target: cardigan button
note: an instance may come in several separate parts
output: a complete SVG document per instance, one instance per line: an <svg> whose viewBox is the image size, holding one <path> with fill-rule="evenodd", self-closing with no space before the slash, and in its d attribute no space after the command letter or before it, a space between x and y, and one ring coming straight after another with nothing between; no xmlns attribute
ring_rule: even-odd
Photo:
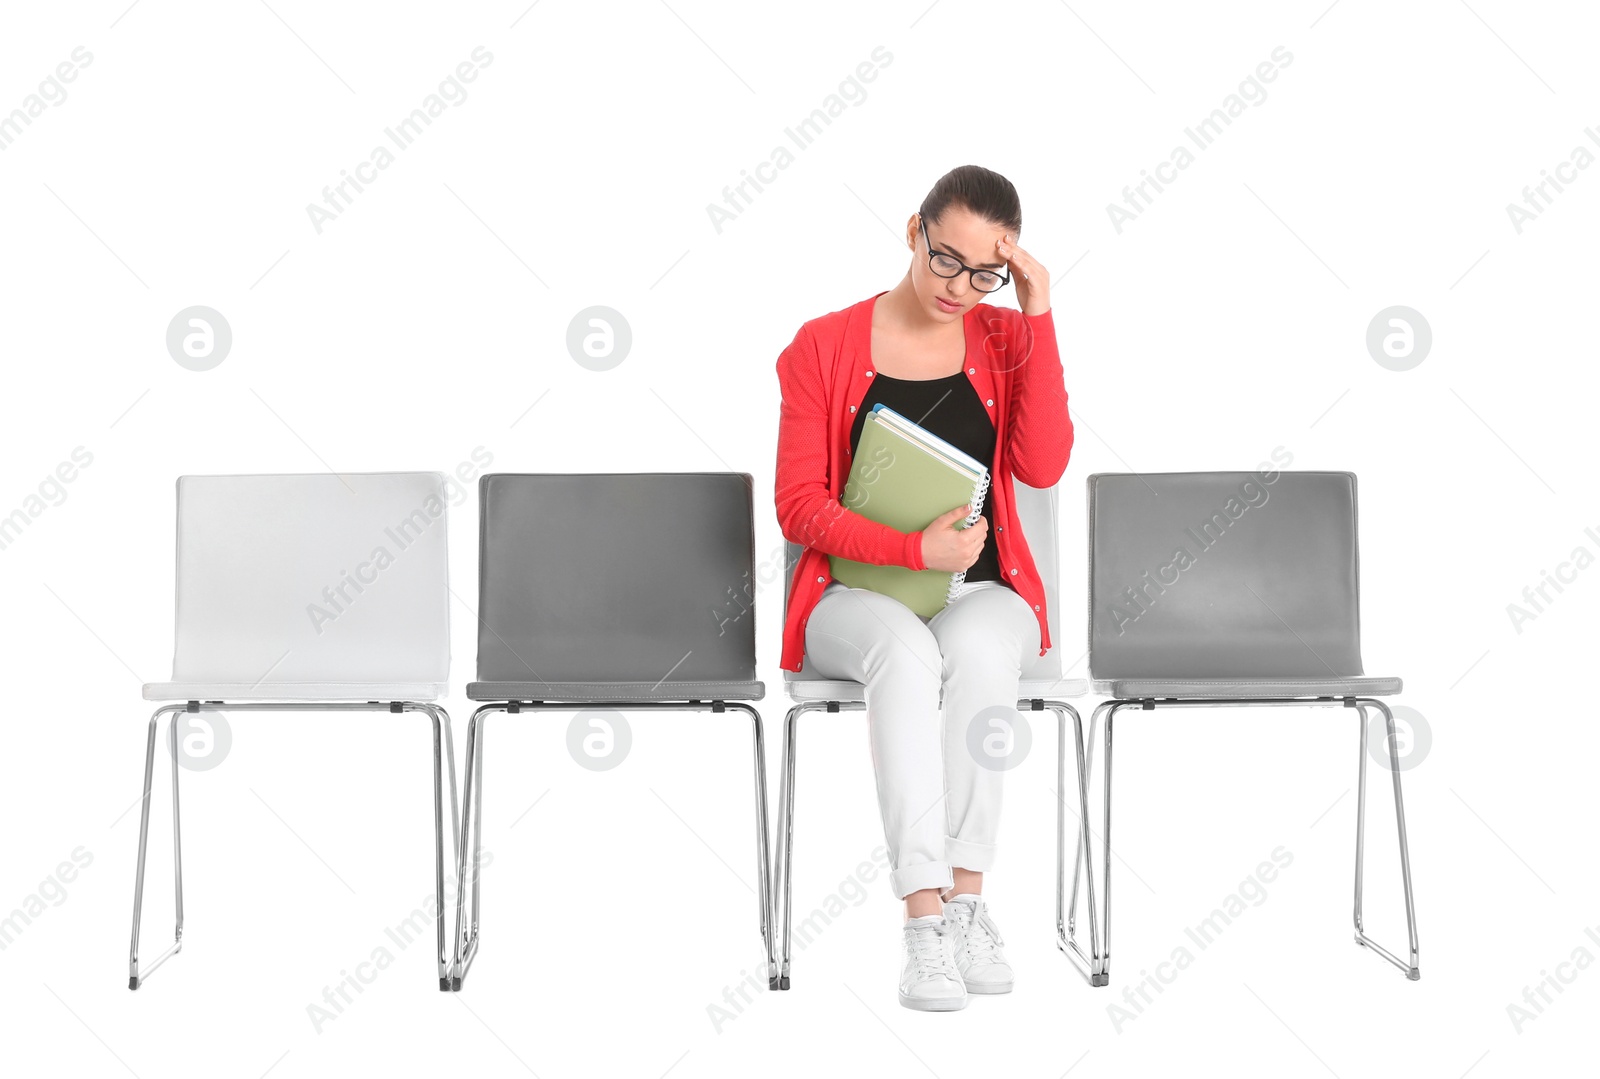
<svg viewBox="0 0 1600 1079"><path fill-rule="evenodd" d="M867 370L864 375L869 378L874 376L874 372L871 370Z"/></svg>
<svg viewBox="0 0 1600 1079"><path fill-rule="evenodd" d="M1040 610L1040 606L1038 605L1034 605L1034 609L1035 611L1039 611Z"/></svg>
<svg viewBox="0 0 1600 1079"><path fill-rule="evenodd" d="M1010 570L1010 574L1014 576L1016 575L1018 571L1015 567Z"/></svg>
<svg viewBox="0 0 1600 1079"><path fill-rule="evenodd" d="M975 368L969 368L968 371L969 374L975 374Z"/></svg>
<svg viewBox="0 0 1600 1079"><path fill-rule="evenodd" d="M987 400L987 404L989 407L993 407L994 403L992 399Z"/></svg>
<svg viewBox="0 0 1600 1079"><path fill-rule="evenodd" d="M823 583L824 581L824 577L820 576L817 577L817 582L819 583Z"/></svg>
<svg viewBox="0 0 1600 1079"><path fill-rule="evenodd" d="M848 409L849 412L852 413L856 412L858 406L852 405Z"/></svg>

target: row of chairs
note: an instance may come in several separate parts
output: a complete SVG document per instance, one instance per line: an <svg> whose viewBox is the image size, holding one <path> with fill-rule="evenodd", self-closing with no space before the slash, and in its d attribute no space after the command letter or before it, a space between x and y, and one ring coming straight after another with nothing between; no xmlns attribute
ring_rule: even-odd
<svg viewBox="0 0 1600 1079"><path fill-rule="evenodd" d="M751 730L760 931L771 989L789 988L796 728L803 713L864 710L862 685L784 671L791 707L784 723L776 858L769 853L762 682L756 678L754 500L749 473L495 474L481 477L477 675L466 695L478 705L468 724L464 790L458 802L451 720L438 701L448 693L451 589L447 569L449 490L460 489L440 473L183 476L177 486L176 638L172 681L145 685L145 699L163 702L148 723L128 988L135 989L183 944L178 718L184 713L290 711L421 713L432 721L437 978L440 990L459 990L479 950L483 735L489 715L588 709L730 713L747 717ZM1410 948L1408 963L1375 943L1361 929L1362 864L1369 706L1384 714L1393 761L1394 714L1376 697L1400 692L1400 680L1364 677L1359 652L1355 476L1336 472L1095 474L1089 490L1089 668L1094 692L1108 696L1092 716L1087 740L1071 698L1089 693L1091 681L1064 678L1059 645L1024 665L1018 711L1056 713L1058 727L1057 942L1092 986L1109 983L1111 754L1113 721L1121 709L1179 705L1339 703L1362 716L1355 903L1356 939L1417 979L1417 945L1399 771L1393 777ZM139 942L158 722L169 718L176 923L172 946L141 968ZM1059 491L1016 484L1020 524L1045 582L1051 638L1059 641ZM1073 720L1079 821L1070 900L1064 863L1067 719ZM1087 782L1102 718L1104 800L1099 894L1094 879ZM445 831L449 830L458 876L454 934L446 934ZM1090 920L1087 952L1075 935L1080 890ZM784 545L789 581L800 546Z"/></svg>

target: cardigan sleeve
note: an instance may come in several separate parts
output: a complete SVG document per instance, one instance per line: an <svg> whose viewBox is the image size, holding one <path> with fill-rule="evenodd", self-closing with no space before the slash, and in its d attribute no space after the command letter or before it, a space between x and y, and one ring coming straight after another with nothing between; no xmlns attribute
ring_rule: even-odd
<svg viewBox="0 0 1600 1079"><path fill-rule="evenodd" d="M1036 316L1015 312L1012 320L1021 339L1016 345L1025 357L1012 373L1008 419L1009 459L1012 475L1032 488L1049 488L1058 483L1066 469L1074 440L1074 426L1069 414L1063 367L1057 347L1052 310Z"/></svg>
<svg viewBox="0 0 1600 1079"><path fill-rule="evenodd" d="M922 570L921 532L904 532L845 508L830 492L828 442L829 428L823 371L813 331L804 324L779 356L776 367L782 393L777 453L775 490L778 519L785 538L828 554L877 565L895 565Z"/></svg>

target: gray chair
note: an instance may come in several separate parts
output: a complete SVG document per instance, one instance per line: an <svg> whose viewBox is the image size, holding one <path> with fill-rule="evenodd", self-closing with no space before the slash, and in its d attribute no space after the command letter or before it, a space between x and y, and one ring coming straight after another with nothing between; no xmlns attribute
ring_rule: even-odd
<svg viewBox="0 0 1600 1079"><path fill-rule="evenodd" d="M1394 715L1376 696L1400 693L1401 679L1365 675L1360 652L1356 476L1348 472L1266 471L1091 475L1088 481L1089 544L1089 664L1092 689L1111 698L1098 706L1090 722L1088 756L1092 766L1095 728L1104 714L1104 785L1100 947L1091 946L1095 985L1107 984L1110 958L1110 838L1112 729L1118 711L1163 707L1339 704L1358 712L1360 727L1354 914L1355 939L1415 979L1420 977L1411 879L1399 770L1391 765L1409 940L1409 963L1367 938L1361 925L1369 706L1384 715L1391 763L1396 760ZM1072 907L1089 845L1083 841L1074 875Z"/></svg>
<svg viewBox="0 0 1600 1079"><path fill-rule="evenodd" d="M752 476L742 473L589 473L585 474L490 474L480 480L478 680L468 685L467 697L484 703L468 725L461 833L454 987L459 990L479 949L483 730L488 714L599 709L622 711L695 711L744 714L752 722L760 928L769 971L774 967L763 722L752 702L764 697L764 684L756 679ZM470 921L465 917L467 884L472 892Z"/></svg>
<svg viewBox="0 0 1600 1079"><path fill-rule="evenodd" d="M1059 634L1059 573L1058 488L1039 489L1013 482L1021 529L1045 586L1047 623L1053 645L1044 656L1032 656L1024 666L1017 708L1025 712L1055 711L1058 737L1057 780L1057 942L1086 978L1091 977L1091 955L1097 951L1092 880L1087 887L1091 926L1091 954L1086 955L1074 941L1071 926L1073 911L1063 906L1064 864L1062 853L1066 809L1066 719L1069 714L1075 727L1077 755L1078 813L1081 821L1087 814L1083 736L1079 712L1060 698L1082 696L1087 690L1087 680L1063 678L1062 643ZM790 986L792 918L792 855L796 736L799 717L809 711L865 711L864 686L858 681L823 678L812 671L808 654L799 672L784 670L785 689L794 703L785 716L777 829L779 890L782 896L782 941L780 969L770 988L787 990ZM786 544L786 579L792 588L794 568L804 548L790 540ZM1080 862L1088 855L1088 834L1080 827L1078 857Z"/></svg>

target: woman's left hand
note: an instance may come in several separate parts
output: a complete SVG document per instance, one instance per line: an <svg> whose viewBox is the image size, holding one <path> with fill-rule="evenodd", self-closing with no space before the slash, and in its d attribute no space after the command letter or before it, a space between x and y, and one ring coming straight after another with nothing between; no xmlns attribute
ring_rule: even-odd
<svg viewBox="0 0 1600 1079"><path fill-rule="evenodd" d="M1048 271L1024 250L1016 246L1011 235L1007 234L996 243L999 256L1006 260L1017 294L1019 305L1025 315L1040 315L1050 310Z"/></svg>

